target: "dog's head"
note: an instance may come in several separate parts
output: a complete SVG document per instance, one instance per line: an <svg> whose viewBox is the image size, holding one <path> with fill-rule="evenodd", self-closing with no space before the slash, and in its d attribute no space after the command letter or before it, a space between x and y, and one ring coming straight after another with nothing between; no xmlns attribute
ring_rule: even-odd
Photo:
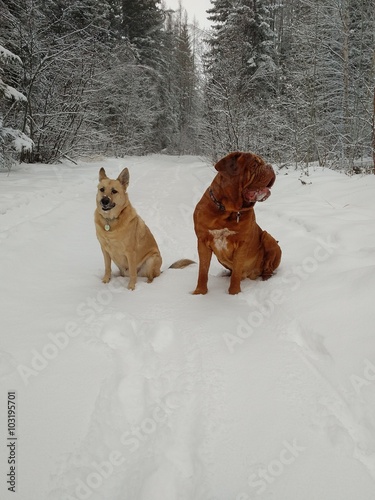
<svg viewBox="0 0 375 500"><path fill-rule="evenodd" d="M102 167L99 172L99 181L96 199L97 209L101 215L102 215L106 218L111 219L117 218L121 211L125 208L128 203L128 196L126 192L129 182L129 172L127 168L123 169L117 179L111 179L107 177L105 170Z"/></svg>
<svg viewBox="0 0 375 500"><path fill-rule="evenodd" d="M251 208L258 201L264 201L271 195L270 188L274 183L276 179L275 173L271 165L265 163L261 157L249 152L232 152L220 160L215 165L215 169L219 172L220 184L226 199L222 198L222 202L226 206L227 210L239 211L245 208Z"/></svg>

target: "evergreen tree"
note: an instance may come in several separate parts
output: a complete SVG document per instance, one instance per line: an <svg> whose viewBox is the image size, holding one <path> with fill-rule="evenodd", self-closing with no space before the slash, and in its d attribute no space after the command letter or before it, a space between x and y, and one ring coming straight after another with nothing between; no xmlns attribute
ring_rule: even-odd
<svg viewBox="0 0 375 500"><path fill-rule="evenodd" d="M243 149L259 149L262 142L261 134L269 134L266 117L268 104L275 96L277 76L276 54L273 33L270 27L271 20L267 1L253 0L242 0L234 1L212 0L213 8L209 11L211 20L215 21L212 38L208 40L210 49L206 57L206 69L208 76L206 91L208 128L212 130L213 157L219 156L228 150ZM215 130L219 130L219 145L217 142ZM263 129L259 130L259 124L263 124Z"/></svg>
<svg viewBox="0 0 375 500"><path fill-rule="evenodd" d="M170 95L169 99L173 107L171 111L174 126L173 137L170 147L172 151L181 154L187 154L192 153L196 154L200 151L199 140L200 121L202 105L201 102L199 78L195 59L196 55L192 46L191 37L188 24L187 14L180 8L176 13L171 20L171 25L169 29L171 52L167 62L169 67L169 81Z"/></svg>
<svg viewBox="0 0 375 500"><path fill-rule="evenodd" d="M41 0L39 4L39 9L50 21L50 31L62 34L76 30L80 30L85 29L94 33L97 37L107 36L110 16L110 7L107 0L77 0L68 4L63 0Z"/></svg>
<svg viewBox="0 0 375 500"><path fill-rule="evenodd" d="M187 23L186 17L182 24L181 24L177 40L176 63L177 61L176 85L178 93L178 104L179 102L178 117L179 147L180 153L185 153L191 151L191 142L193 129L191 128L195 94L196 74L196 70L193 57Z"/></svg>
<svg viewBox="0 0 375 500"><path fill-rule="evenodd" d="M153 65L158 62L155 59L155 55L158 49L158 45L162 40L162 34L164 19L165 19L163 10L159 7L160 1L156 0L122 0L122 21L121 30L123 35L139 50L141 63Z"/></svg>

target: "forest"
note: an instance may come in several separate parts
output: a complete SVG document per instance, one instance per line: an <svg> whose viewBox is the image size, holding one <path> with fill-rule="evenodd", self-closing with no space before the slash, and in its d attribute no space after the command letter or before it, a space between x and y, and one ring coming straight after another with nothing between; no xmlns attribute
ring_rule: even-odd
<svg viewBox="0 0 375 500"><path fill-rule="evenodd" d="M232 150L252 150L274 162L299 166L316 162L320 165L352 172L375 167L375 0L212 0L208 15L211 28L205 31L190 22L182 3L177 12L169 9L166 3L155 0L78 0L72 3L61 0L0 0L0 165L9 169L14 161L30 163L55 163L60 160L99 155L119 157L157 153L176 155L202 155L214 160Z"/></svg>

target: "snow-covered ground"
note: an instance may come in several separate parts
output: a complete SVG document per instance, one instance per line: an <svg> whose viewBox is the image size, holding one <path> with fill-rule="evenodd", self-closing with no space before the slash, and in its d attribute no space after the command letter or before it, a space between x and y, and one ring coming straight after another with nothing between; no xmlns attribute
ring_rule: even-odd
<svg viewBox="0 0 375 500"><path fill-rule="evenodd" d="M1 498L29 500L265 500L373 500L375 488L375 195L375 177L349 176L328 170L310 168L309 177L291 168L280 169L270 199L255 206L258 223L280 241L284 259L276 275L268 282L244 280L241 295L228 295L228 279L214 257L210 269L209 292L206 296L193 296L197 275L196 264L180 271L167 268L179 258L197 259L192 210L215 174L213 167L196 157L151 156L65 164L60 166L22 165L0 175L1 348L0 357L1 403ZM103 262L93 223L98 170L101 165L114 178L125 165L130 169L129 197L156 237L163 257L163 274L150 285L140 278L134 293L126 289L127 278L115 276L109 285L102 284ZM11 449L6 420L8 391L16 391L16 494L7 491Z"/></svg>

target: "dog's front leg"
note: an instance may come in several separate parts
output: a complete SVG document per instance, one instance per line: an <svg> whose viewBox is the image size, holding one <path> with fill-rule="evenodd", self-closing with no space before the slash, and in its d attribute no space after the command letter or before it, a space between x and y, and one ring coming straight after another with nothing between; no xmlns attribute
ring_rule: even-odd
<svg viewBox="0 0 375 500"><path fill-rule="evenodd" d="M242 245L237 248L235 252L233 257L232 270L231 276L230 285L228 290L229 294L237 294L241 292L240 282L241 282L244 264L247 249L245 245Z"/></svg>
<svg viewBox="0 0 375 500"><path fill-rule="evenodd" d="M129 268L129 283L127 288L130 290L134 290L135 288L136 283L137 279L137 265L136 252L134 251L127 255L127 256Z"/></svg>
<svg viewBox="0 0 375 500"><path fill-rule="evenodd" d="M110 281L111 277L111 258L108 252L102 247L101 247L104 259L105 268L105 272L104 276L102 280L103 283L107 283Z"/></svg>
<svg viewBox="0 0 375 500"><path fill-rule="evenodd" d="M194 294L206 294L208 290L207 286L208 278L208 273L210 265L212 254L212 250L208 247L206 243L199 239L198 240L199 269L197 286L193 293Z"/></svg>

